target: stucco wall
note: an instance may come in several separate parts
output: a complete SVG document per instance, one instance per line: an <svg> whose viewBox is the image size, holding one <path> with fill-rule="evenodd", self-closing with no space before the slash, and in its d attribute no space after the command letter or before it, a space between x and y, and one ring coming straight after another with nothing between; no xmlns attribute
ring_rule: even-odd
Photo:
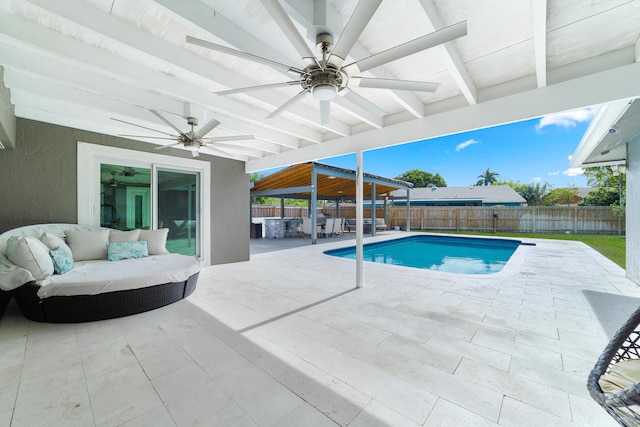
<svg viewBox="0 0 640 427"><path fill-rule="evenodd" d="M638 220L640 213L640 135L628 143L627 165L628 164L627 172L626 207L626 273L627 277L636 283L640 285L640 223Z"/></svg>
<svg viewBox="0 0 640 427"><path fill-rule="evenodd" d="M17 119L16 149L0 150L0 233L19 226L42 223L77 223L77 141L156 153L151 145L111 136L23 119ZM248 175L244 173L244 163L212 156L201 155L198 159L211 161L211 263L216 264L249 260L249 206ZM191 159L190 153L175 149L170 149L164 153Z"/></svg>

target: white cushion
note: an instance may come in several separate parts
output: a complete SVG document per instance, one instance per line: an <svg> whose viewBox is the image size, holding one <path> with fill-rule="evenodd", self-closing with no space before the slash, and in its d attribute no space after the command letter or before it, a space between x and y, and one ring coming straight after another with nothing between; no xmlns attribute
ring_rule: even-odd
<svg viewBox="0 0 640 427"><path fill-rule="evenodd" d="M601 388L605 393L614 393L629 387L640 381L640 359L628 359L616 363L612 366L608 373L602 375L598 381Z"/></svg>
<svg viewBox="0 0 640 427"><path fill-rule="evenodd" d="M74 261L107 259L107 245L109 242L109 229L93 231L70 231L66 233L67 242L72 252Z"/></svg>
<svg viewBox="0 0 640 427"><path fill-rule="evenodd" d="M134 242L139 240L140 230L136 228L136 230L127 231L111 230L109 236L109 243L117 243Z"/></svg>
<svg viewBox="0 0 640 427"><path fill-rule="evenodd" d="M49 250L54 250L60 248L61 246L68 249L68 245L66 243L63 238L51 233L45 232L40 237L40 241L47 246Z"/></svg>
<svg viewBox="0 0 640 427"><path fill-rule="evenodd" d="M6 250L7 258L15 264L29 271L36 280L42 280L54 273L53 262L49 254L49 250L45 244L33 237L20 237L14 236L9 239Z"/></svg>
<svg viewBox="0 0 640 427"><path fill-rule="evenodd" d="M147 241L148 251L149 255L154 255L165 254L169 253L166 248L167 237L169 229L167 228L156 230L141 230L139 238L140 241Z"/></svg>

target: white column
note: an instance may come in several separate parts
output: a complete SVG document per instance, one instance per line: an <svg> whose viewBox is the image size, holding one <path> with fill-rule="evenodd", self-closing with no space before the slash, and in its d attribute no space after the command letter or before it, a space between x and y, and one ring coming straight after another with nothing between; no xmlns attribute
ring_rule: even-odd
<svg viewBox="0 0 640 427"><path fill-rule="evenodd" d="M356 288L362 288L364 279L363 272L363 224L364 220L363 215L363 191L364 183L362 170L363 156L362 150L357 150L356 153L356 232Z"/></svg>

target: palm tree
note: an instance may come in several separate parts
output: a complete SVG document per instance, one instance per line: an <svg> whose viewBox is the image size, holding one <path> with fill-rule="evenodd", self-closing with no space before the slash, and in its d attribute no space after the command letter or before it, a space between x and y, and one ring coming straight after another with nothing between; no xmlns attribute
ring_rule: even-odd
<svg viewBox="0 0 640 427"><path fill-rule="evenodd" d="M489 186L498 181L497 178L500 175L496 172L490 171L489 167L483 173L478 176L478 180L475 185L480 186L484 185L485 186Z"/></svg>

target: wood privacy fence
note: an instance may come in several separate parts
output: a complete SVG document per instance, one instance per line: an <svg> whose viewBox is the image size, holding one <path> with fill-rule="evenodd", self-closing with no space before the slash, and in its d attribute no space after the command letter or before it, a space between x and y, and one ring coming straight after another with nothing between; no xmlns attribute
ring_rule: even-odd
<svg viewBox="0 0 640 427"><path fill-rule="evenodd" d="M625 217L614 214L610 207L589 207L559 206L545 207L541 206L525 207L419 207L413 206L410 213L410 226L412 230L506 232L549 233L601 234L625 235L626 230ZM406 224L406 207L388 206L387 225L391 228L398 226L404 230ZM280 207L253 205L252 218L269 217L280 217ZM285 206L285 217L308 217L307 206ZM345 218L355 218L355 207L340 207L339 216ZM336 208L318 208L318 212L330 216L336 216ZM384 212L382 207L376 207L376 218L384 218ZM368 219L371 215L371 207L364 207L364 217Z"/></svg>

